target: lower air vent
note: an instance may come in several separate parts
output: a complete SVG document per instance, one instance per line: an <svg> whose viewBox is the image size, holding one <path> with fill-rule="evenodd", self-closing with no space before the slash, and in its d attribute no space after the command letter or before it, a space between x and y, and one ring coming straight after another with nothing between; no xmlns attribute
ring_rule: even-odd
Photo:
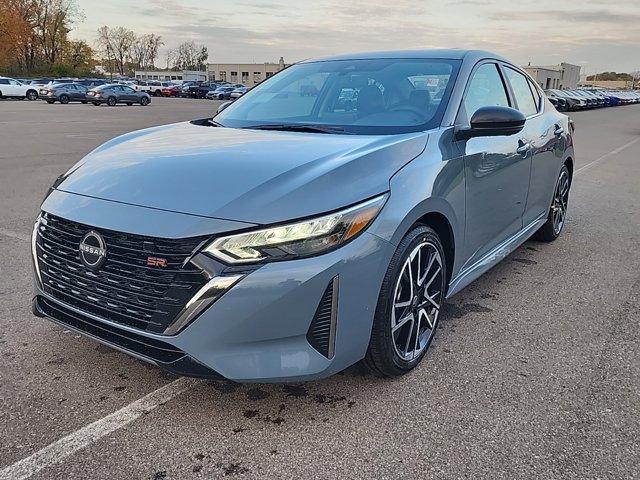
<svg viewBox="0 0 640 480"><path fill-rule="evenodd" d="M338 292L338 277L336 276L329 284L326 289L319 304L306 336L309 343L321 354L330 359L334 357L335 343L335 334L337 314Z"/></svg>

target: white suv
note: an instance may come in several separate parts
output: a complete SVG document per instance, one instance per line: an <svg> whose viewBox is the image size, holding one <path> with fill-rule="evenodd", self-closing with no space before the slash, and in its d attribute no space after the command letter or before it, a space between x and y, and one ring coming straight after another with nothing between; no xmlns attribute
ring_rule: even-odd
<svg viewBox="0 0 640 480"><path fill-rule="evenodd" d="M4 77L0 77L0 98L26 98L29 100L36 100L38 97L38 91L32 86L23 84L15 79Z"/></svg>

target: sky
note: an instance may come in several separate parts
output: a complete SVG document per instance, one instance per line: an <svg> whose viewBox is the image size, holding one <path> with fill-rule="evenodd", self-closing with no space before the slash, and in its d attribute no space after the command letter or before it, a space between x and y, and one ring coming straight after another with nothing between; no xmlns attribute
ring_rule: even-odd
<svg viewBox="0 0 640 480"><path fill-rule="evenodd" d="M83 15L76 23L72 36L94 43L97 29L102 25L127 27L138 33L155 33L161 35L165 44L156 66L165 67L164 51L188 39L208 46L210 63L277 62L281 56L289 63L313 57L360 51L426 48L478 48L496 52L519 64L552 65L564 61L582 66L583 73L610 71L627 72L640 70L640 0L589 0L573 1L551 0L284 0L77 0Z"/></svg>

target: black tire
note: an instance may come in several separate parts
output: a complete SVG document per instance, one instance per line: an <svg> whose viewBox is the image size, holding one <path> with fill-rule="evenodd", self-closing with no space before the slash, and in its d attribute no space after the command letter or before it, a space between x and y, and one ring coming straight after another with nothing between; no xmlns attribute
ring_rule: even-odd
<svg viewBox="0 0 640 480"><path fill-rule="evenodd" d="M0 90L0 99L4 99L5 98Z"/></svg>
<svg viewBox="0 0 640 480"><path fill-rule="evenodd" d="M127 102L126 104L127 106L131 106L134 104L131 102Z"/></svg>
<svg viewBox="0 0 640 480"><path fill-rule="evenodd" d="M116 97L110 96L112 97L108 97L107 101L107 105L111 107L116 106L117 102L117 101Z"/></svg>
<svg viewBox="0 0 640 480"><path fill-rule="evenodd" d="M161 90L156 90L155 92L155 96L159 97L163 95L162 94Z"/></svg>
<svg viewBox="0 0 640 480"><path fill-rule="evenodd" d="M223 94L219 94L218 96L218 100L224 100L224 96Z"/></svg>
<svg viewBox="0 0 640 480"><path fill-rule="evenodd" d="M149 103L149 99L146 97L142 97L140 100L140 105L143 106L147 106Z"/></svg>
<svg viewBox="0 0 640 480"><path fill-rule="evenodd" d="M56 102L53 100L47 100L45 101L49 104L53 104Z"/></svg>
<svg viewBox="0 0 640 480"><path fill-rule="evenodd" d="M63 95L60 95L59 100L61 104L68 104L69 102L69 96L65 94L61 94Z"/></svg>
<svg viewBox="0 0 640 480"><path fill-rule="evenodd" d="M102 104L99 102L92 102L94 106L99 106Z"/></svg>
<svg viewBox="0 0 640 480"><path fill-rule="evenodd" d="M383 281L375 313L369 346L363 364L375 374L386 377L395 377L405 374L417 366L424 357L437 328L440 310L445 297L447 276L446 261L442 244L436 232L428 226L418 226L407 233L397 248L391 260ZM436 264L431 267L427 265L423 276L427 291L431 288L436 288L440 294L428 293L436 299L439 306L431 320L432 325L419 353L409 360L403 358L398 352L396 342L405 343L404 339L394 337L392 330L392 309L397 308L401 297L397 289L400 284L408 259L419 248L424 248L429 250L420 250L420 255L424 251L430 251L438 254L440 273L435 270ZM412 289L415 295L405 308L413 311L423 294ZM412 343L414 325L412 321L405 337L407 346ZM419 260L413 260L417 262L417 272L421 269ZM433 279L429 286L427 281L432 275ZM413 268L413 262L409 261L409 269ZM401 328L397 330L399 335L403 333ZM427 303L427 308L435 308ZM417 279L422 275L418 272ZM417 328L421 328L419 322Z"/></svg>
<svg viewBox="0 0 640 480"><path fill-rule="evenodd" d="M38 95L37 91L33 90L28 90L26 94L26 98L30 101L33 101L38 99Z"/></svg>
<svg viewBox="0 0 640 480"><path fill-rule="evenodd" d="M555 241L561 234L566 222L566 218L571 180L571 176L567 166L563 165L556 181L552 203L545 224L534 234L533 238L540 241L547 242ZM561 222L558 222L559 214L561 217Z"/></svg>
<svg viewBox="0 0 640 480"><path fill-rule="evenodd" d="M86 104L89 103L85 100L82 100L81 102L82 104Z"/></svg>

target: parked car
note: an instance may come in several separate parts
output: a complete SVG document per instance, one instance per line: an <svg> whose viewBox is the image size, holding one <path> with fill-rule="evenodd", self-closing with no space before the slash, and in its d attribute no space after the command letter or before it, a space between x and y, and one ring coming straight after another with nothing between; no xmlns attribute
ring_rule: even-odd
<svg viewBox="0 0 640 480"><path fill-rule="evenodd" d="M87 92L87 100L97 106L104 104L110 106L114 106L119 103L123 103L130 106L136 103L145 106L149 104L151 100L150 95L145 92L137 92L131 87L125 85L115 84L107 84L92 89Z"/></svg>
<svg viewBox="0 0 640 480"><path fill-rule="evenodd" d="M51 104L55 103L57 101L63 104L67 104L71 102L80 102L86 104L87 102L87 93L88 89L83 85L78 83L64 83L60 84L54 84L40 89L39 94L40 98Z"/></svg>
<svg viewBox="0 0 640 480"><path fill-rule="evenodd" d="M231 94L236 88L232 86L221 86L213 90L209 91L206 95L206 98L211 99L215 99L220 100L229 99Z"/></svg>
<svg viewBox="0 0 640 480"><path fill-rule="evenodd" d="M221 85L211 82L213 83L202 83L194 84L189 86L187 92L187 96L194 98L206 98L207 93L215 90Z"/></svg>
<svg viewBox="0 0 640 480"><path fill-rule="evenodd" d="M179 85L175 85L171 84L171 85L163 87L161 91L161 95L164 97L177 97L179 96L181 91L181 87Z"/></svg>
<svg viewBox="0 0 640 480"><path fill-rule="evenodd" d="M12 78L4 77L0 77L0 99L5 98L15 98L32 100L36 100L38 97L38 92L35 86L22 84L21 82Z"/></svg>
<svg viewBox="0 0 640 480"><path fill-rule="evenodd" d="M297 63L264 82L234 102L221 105L214 118L149 128L119 137L94 150L53 183L33 229L34 311L70 329L178 374L248 381L300 381L332 375L361 360L375 373L392 378L408 372L422 362L449 299L534 235L541 241L555 241L564 229L574 166L573 131L570 119L553 108L534 81L515 64L489 52L450 50L347 55ZM343 89L358 91L353 111L335 107ZM304 98L298 86L315 80L319 94ZM546 248L537 255L557 255Z"/></svg>
<svg viewBox="0 0 640 480"><path fill-rule="evenodd" d="M230 93L229 98L232 99L236 99L240 97L249 91L249 87L245 86L241 86L241 87L236 88Z"/></svg>
<svg viewBox="0 0 640 480"><path fill-rule="evenodd" d="M587 100L583 98L568 94L568 93L562 90L550 89L545 92L552 104L556 105L560 111L567 111L579 110L587 107Z"/></svg>

